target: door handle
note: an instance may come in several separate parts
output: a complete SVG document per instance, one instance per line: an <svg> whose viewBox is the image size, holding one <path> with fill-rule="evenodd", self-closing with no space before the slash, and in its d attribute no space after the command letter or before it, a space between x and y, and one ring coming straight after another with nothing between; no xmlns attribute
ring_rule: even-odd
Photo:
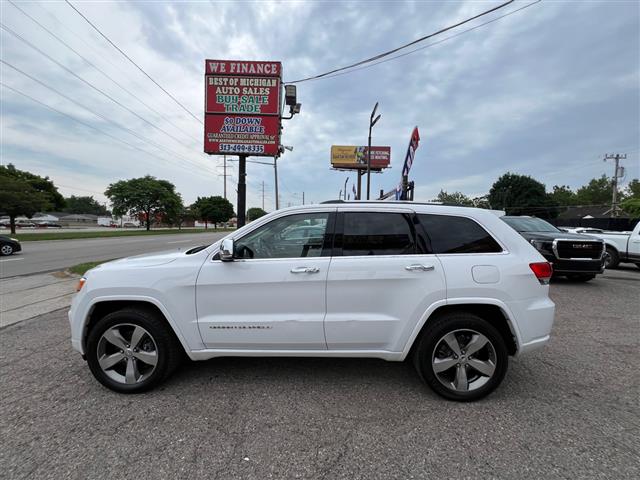
<svg viewBox="0 0 640 480"><path fill-rule="evenodd" d="M425 266L427 265L417 264L412 264L414 265L405 266L405 270L410 271L432 271L436 268L435 267L431 265Z"/></svg>
<svg viewBox="0 0 640 480"><path fill-rule="evenodd" d="M302 273L317 273L321 270L317 267L295 267L290 270L290 272L295 274Z"/></svg>

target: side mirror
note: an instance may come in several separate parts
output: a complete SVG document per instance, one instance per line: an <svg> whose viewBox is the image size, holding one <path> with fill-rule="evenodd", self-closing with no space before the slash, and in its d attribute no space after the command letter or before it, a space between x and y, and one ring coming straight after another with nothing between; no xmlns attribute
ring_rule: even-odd
<svg viewBox="0 0 640 480"><path fill-rule="evenodd" d="M233 239L224 239L221 244L220 249L220 260L224 262L233 261L234 257L234 243Z"/></svg>

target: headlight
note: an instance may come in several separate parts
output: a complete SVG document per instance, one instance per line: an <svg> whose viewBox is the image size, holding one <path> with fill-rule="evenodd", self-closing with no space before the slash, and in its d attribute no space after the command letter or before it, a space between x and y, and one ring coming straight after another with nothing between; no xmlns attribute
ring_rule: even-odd
<svg viewBox="0 0 640 480"><path fill-rule="evenodd" d="M76 292L80 292L81 290L84 286L87 280L84 276L80 278L76 288Z"/></svg>
<svg viewBox="0 0 640 480"><path fill-rule="evenodd" d="M19 240L15 238L11 238L9 239L15 242L19 243Z"/></svg>
<svg viewBox="0 0 640 480"><path fill-rule="evenodd" d="M531 245L539 251L548 251L550 252L552 248L552 243L547 241L532 239L534 240L530 240Z"/></svg>

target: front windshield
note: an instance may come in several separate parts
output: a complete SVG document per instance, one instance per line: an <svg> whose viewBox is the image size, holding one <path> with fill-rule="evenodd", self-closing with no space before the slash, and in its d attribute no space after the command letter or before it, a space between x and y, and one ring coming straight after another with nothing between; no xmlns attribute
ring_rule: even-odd
<svg viewBox="0 0 640 480"><path fill-rule="evenodd" d="M518 232L558 232L559 230L555 227L542 219L529 217L501 217L504 221Z"/></svg>

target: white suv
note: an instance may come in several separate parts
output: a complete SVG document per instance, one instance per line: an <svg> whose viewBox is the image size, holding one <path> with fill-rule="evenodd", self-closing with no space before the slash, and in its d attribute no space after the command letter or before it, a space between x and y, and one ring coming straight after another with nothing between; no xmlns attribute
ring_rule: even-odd
<svg viewBox="0 0 640 480"><path fill-rule="evenodd" d="M374 357L396 362L411 357L421 377L436 393L453 400L473 400L485 396L499 385L507 371L508 357L540 347L548 342L556 307L548 296L548 281L552 273L550 264L521 236L488 210L412 203L336 202L278 210L236 231L217 243L188 250L134 257L106 263L88 272L81 281L69 314L73 347L82 353L95 377L104 385L119 392L141 392L162 382L177 366L184 353L194 361L227 356Z"/></svg>

